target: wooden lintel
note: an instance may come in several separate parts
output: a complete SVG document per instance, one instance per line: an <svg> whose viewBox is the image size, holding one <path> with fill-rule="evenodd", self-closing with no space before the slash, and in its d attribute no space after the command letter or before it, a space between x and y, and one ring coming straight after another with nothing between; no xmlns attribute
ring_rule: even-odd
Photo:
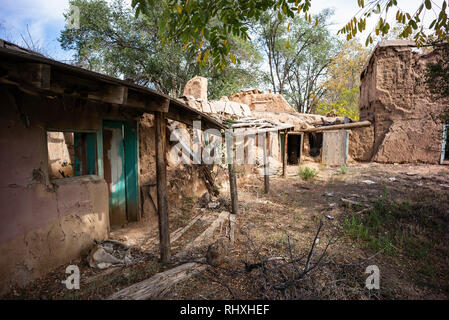
<svg viewBox="0 0 449 320"><path fill-rule="evenodd" d="M166 117L169 119L177 121L185 124L189 126L193 126L193 121L201 121L202 119L200 114L185 114L181 113L182 109L171 109L167 112Z"/></svg>
<svg viewBox="0 0 449 320"><path fill-rule="evenodd" d="M109 86L105 86L102 90L90 92L87 94L88 99L94 100L102 102L120 105L124 105L127 103L128 95L128 88L124 86L117 86L111 85Z"/></svg>
<svg viewBox="0 0 449 320"><path fill-rule="evenodd" d="M128 99L125 105L132 107L141 108L148 112L160 112L167 113L169 110L169 106L170 100L167 98L154 98L146 96L146 94L134 90L130 90L128 94Z"/></svg>
<svg viewBox="0 0 449 320"><path fill-rule="evenodd" d="M35 88L38 89L43 89L45 90L50 88L51 78L51 66L46 64L38 63L28 63L16 64L5 61L0 62L0 77L2 83L13 84L20 86L26 87L29 89Z"/></svg>
<svg viewBox="0 0 449 320"><path fill-rule="evenodd" d="M155 99L149 100L148 99L145 107L147 110L148 111L157 112L161 112L166 113L169 111L170 99L166 98L161 99L159 98Z"/></svg>
<svg viewBox="0 0 449 320"><path fill-rule="evenodd" d="M330 130L347 129L357 128L370 126L371 125L370 121L360 121L358 122L343 124L324 126L301 130L303 132L318 132Z"/></svg>
<svg viewBox="0 0 449 320"><path fill-rule="evenodd" d="M38 63L25 63L20 65L20 72L21 80L28 84L40 89L50 89L51 71L51 66L46 64Z"/></svg>

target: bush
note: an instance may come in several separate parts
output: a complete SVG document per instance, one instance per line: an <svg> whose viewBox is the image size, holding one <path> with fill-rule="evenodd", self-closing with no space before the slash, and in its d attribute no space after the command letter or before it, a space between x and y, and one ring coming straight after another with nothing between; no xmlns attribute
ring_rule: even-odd
<svg viewBox="0 0 449 320"><path fill-rule="evenodd" d="M302 179L307 181L308 180L314 179L318 174L318 171L314 169L311 169L307 167L303 168L299 168L299 175Z"/></svg>

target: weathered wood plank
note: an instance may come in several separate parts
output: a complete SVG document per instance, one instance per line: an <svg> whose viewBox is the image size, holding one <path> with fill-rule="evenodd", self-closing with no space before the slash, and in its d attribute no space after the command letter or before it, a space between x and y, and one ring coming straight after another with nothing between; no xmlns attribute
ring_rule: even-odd
<svg viewBox="0 0 449 320"><path fill-rule="evenodd" d="M284 134L283 149L283 153L282 157L283 161L283 177L286 177L287 164L288 156L288 134L286 131Z"/></svg>
<svg viewBox="0 0 449 320"><path fill-rule="evenodd" d="M167 199L166 188L167 184L166 177L166 121L163 113L159 112L155 112L155 126L156 156L156 170L158 211L158 213L160 248L161 259L162 263L167 263L170 258L170 240L168 216Z"/></svg>
<svg viewBox="0 0 449 320"><path fill-rule="evenodd" d="M342 129L349 129L353 128L366 127L371 125L371 121L362 121L358 122L344 124L332 125L319 127L307 129L302 130L302 132L315 132L331 130Z"/></svg>
<svg viewBox="0 0 449 320"><path fill-rule="evenodd" d="M206 269L206 265L193 262L189 263L183 264L172 269L157 274L150 278L123 289L106 298L109 300L141 300L160 299L168 289L177 283L181 282Z"/></svg>

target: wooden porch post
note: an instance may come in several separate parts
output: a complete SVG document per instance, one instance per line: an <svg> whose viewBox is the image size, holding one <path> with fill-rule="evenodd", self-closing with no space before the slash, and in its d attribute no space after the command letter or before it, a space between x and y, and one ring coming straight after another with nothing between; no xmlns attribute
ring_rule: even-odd
<svg viewBox="0 0 449 320"><path fill-rule="evenodd" d="M230 187L231 207L231 213L236 214L238 213L238 200L237 185L235 173L234 154L234 136L229 134L225 134L226 144L228 167L228 171Z"/></svg>
<svg viewBox="0 0 449 320"><path fill-rule="evenodd" d="M268 136L267 133L263 133L262 142L263 140L263 152L264 172L264 183L265 193L269 193L269 165L267 147L267 140Z"/></svg>
<svg viewBox="0 0 449 320"><path fill-rule="evenodd" d="M284 139L283 144L284 142L283 149L283 177L286 177L287 162L288 158L288 154L287 149L288 145L287 140L288 142L288 135L287 131L284 131Z"/></svg>
<svg viewBox="0 0 449 320"><path fill-rule="evenodd" d="M156 165L157 185L158 215L159 229L160 247L161 263L167 263L170 258L170 240L168 216L166 188L167 183L166 174L166 122L164 113L160 112L155 112L155 133L156 155Z"/></svg>

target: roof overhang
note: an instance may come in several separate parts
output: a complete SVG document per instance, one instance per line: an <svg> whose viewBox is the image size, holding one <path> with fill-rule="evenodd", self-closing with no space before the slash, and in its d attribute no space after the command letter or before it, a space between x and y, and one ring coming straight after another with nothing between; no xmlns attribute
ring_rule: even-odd
<svg viewBox="0 0 449 320"><path fill-rule="evenodd" d="M191 125L195 119L201 121L203 129L213 128L221 130L227 128L215 119L179 101L157 91L119 79L78 67L62 63L25 50L21 50L4 46L5 41L1 41L0 52L0 83L15 86L25 92L36 95L63 96L71 96L110 104L144 113L163 112L167 118Z"/></svg>

